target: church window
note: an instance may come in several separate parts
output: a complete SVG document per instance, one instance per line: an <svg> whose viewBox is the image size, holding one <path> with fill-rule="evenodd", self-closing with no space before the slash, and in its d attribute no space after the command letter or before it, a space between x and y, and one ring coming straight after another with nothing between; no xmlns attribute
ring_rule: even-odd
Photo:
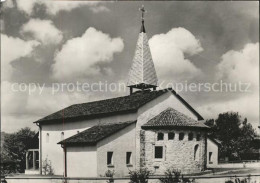
<svg viewBox="0 0 260 183"><path fill-rule="evenodd" d="M193 140L193 133L189 133L188 136L188 140L191 141Z"/></svg>
<svg viewBox="0 0 260 183"><path fill-rule="evenodd" d="M162 159L163 157L163 146L155 146L154 153L154 155L155 159Z"/></svg>
<svg viewBox="0 0 260 183"><path fill-rule="evenodd" d="M184 133L179 133L179 140L183 140L184 138Z"/></svg>
<svg viewBox="0 0 260 183"><path fill-rule="evenodd" d="M132 152L127 152L126 155L126 163L127 165L131 165L132 163Z"/></svg>
<svg viewBox="0 0 260 183"><path fill-rule="evenodd" d="M107 165L113 165L113 152L107 152Z"/></svg>
<svg viewBox="0 0 260 183"><path fill-rule="evenodd" d="M61 132L61 141L64 140L64 132Z"/></svg>
<svg viewBox="0 0 260 183"><path fill-rule="evenodd" d="M199 158L199 150L198 152L199 145L197 145L199 144L195 145L194 150L194 160L196 160L196 162Z"/></svg>
<svg viewBox="0 0 260 183"><path fill-rule="evenodd" d="M168 134L168 140L173 140L175 136L175 133L171 132L169 133Z"/></svg>
<svg viewBox="0 0 260 183"><path fill-rule="evenodd" d="M163 133L159 133L158 132L157 137L158 142L160 140L164 140L164 134Z"/></svg>
<svg viewBox="0 0 260 183"><path fill-rule="evenodd" d="M201 134L197 134L196 140L199 141L201 140Z"/></svg>
<svg viewBox="0 0 260 183"><path fill-rule="evenodd" d="M46 143L49 143L49 133L47 133L46 136Z"/></svg>

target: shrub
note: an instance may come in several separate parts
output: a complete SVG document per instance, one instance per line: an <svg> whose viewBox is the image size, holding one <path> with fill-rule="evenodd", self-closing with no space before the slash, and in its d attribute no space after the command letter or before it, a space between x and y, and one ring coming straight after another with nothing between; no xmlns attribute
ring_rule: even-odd
<svg viewBox="0 0 260 183"><path fill-rule="evenodd" d="M181 176L181 171L177 169L171 168L169 168L164 172L165 176L166 177L162 178L159 179L161 183L180 183L178 182L186 183L190 183L196 181L194 180L191 181L189 178L183 178L185 177Z"/></svg>
<svg viewBox="0 0 260 183"><path fill-rule="evenodd" d="M227 180L229 181L225 181L225 183L235 183L231 180Z"/></svg>
<svg viewBox="0 0 260 183"><path fill-rule="evenodd" d="M54 171L52 167L51 161L46 158L43 162L42 171L44 175L54 175Z"/></svg>
<svg viewBox="0 0 260 183"><path fill-rule="evenodd" d="M105 177L109 177L109 181L108 179L107 183L113 183L114 181L113 176L114 178L115 172L114 170L107 170L105 173Z"/></svg>
<svg viewBox="0 0 260 183"><path fill-rule="evenodd" d="M180 179L181 173L181 171L177 169L172 168L169 168L164 172L165 176L166 177L158 179L163 183L176 183L181 182L181 177Z"/></svg>
<svg viewBox="0 0 260 183"><path fill-rule="evenodd" d="M151 171L150 171L146 168L142 168L139 170L129 171L130 179L130 183L148 183L148 179L151 174L152 174Z"/></svg>

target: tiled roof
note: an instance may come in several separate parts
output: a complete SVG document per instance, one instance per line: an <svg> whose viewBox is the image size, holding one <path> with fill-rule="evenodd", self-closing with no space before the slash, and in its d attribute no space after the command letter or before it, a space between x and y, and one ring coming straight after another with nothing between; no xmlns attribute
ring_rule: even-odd
<svg viewBox="0 0 260 183"><path fill-rule="evenodd" d="M157 76L154 65L149 45L147 36L144 30L145 30L144 26L142 23L141 33L140 31L133 60L133 63L130 70L129 75L128 82L128 86L131 86L140 84L144 84L153 86L157 86L157 82L158 82Z"/></svg>
<svg viewBox="0 0 260 183"><path fill-rule="evenodd" d="M110 124L97 125L90 128L78 134L64 140L58 143L58 144L73 145L83 145L81 144L90 145L94 145L101 140L119 131L132 124L136 122L137 121L129 121L127 122L126 122Z"/></svg>
<svg viewBox="0 0 260 183"><path fill-rule="evenodd" d="M145 129L149 128L153 128L176 127L176 128L181 127L187 127L206 128L210 128L203 123L193 119L183 114L172 108L167 108L167 109L161 112L161 113L150 120L145 124L141 127Z"/></svg>
<svg viewBox="0 0 260 183"><path fill-rule="evenodd" d="M66 119L71 118L71 119L84 118L89 118L98 116L99 117L103 115L116 114L122 113L125 112L136 112L138 108L167 92L168 90L164 89L166 90L161 90L141 93L137 93L130 95L122 97L115 98L97 101L87 103L75 104L47 116L33 123L45 123L52 122L56 120Z"/></svg>

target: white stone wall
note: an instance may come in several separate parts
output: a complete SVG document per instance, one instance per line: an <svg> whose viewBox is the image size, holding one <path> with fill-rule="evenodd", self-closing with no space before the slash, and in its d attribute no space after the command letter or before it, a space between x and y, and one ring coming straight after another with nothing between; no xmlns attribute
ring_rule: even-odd
<svg viewBox="0 0 260 183"><path fill-rule="evenodd" d="M154 171L155 171L155 174L163 174L167 168L172 168L181 170L182 173L195 173L204 170L205 164L205 134L204 132L183 130L145 130L145 156L140 158L145 158L145 166ZM154 146L163 146L163 159L159 160L154 158ZM164 134L164 140L157 141L157 133L160 132ZM175 138L172 140L168 140L168 132L175 132ZM194 146L198 145L198 158L195 158ZM194 137L190 142L188 139L188 133L192 132ZM179 140L179 133L184 133L185 135L183 140ZM196 139L196 134L201 134L201 138L198 142Z"/></svg>
<svg viewBox="0 0 260 183"><path fill-rule="evenodd" d="M210 168L216 167L218 164L218 145L210 139L208 137L207 142L207 167ZM209 156L210 152L212 152L211 161L210 163L209 161Z"/></svg>
<svg viewBox="0 0 260 183"><path fill-rule="evenodd" d="M128 175L129 171L135 169L135 160L136 156L135 151L135 123L129 126L110 136L101 141L97 144L97 153L98 175L104 175L107 170L115 170L115 176L119 177L123 177ZM113 152L113 167L107 166L107 152ZM126 163L126 152L132 152L132 166L127 166Z"/></svg>
<svg viewBox="0 0 260 183"><path fill-rule="evenodd" d="M47 158L51 163L54 170L55 175L64 175L64 163L63 150L60 146L62 145L56 144L61 141L61 132L64 132L64 139L65 139L78 133L76 132L78 131L82 132L82 131L91 127L98 124L123 122L134 120L137 118L135 113L131 113L133 114L117 115L116 115L108 117L85 120L74 122L76 121L67 121L67 119L65 124L63 124L61 119L59 124L50 124L42 125L42 137L41 141L42 145L42 159L43 161ZM48 132L49 134L49 142L46 142L46 136Z"/></svg>

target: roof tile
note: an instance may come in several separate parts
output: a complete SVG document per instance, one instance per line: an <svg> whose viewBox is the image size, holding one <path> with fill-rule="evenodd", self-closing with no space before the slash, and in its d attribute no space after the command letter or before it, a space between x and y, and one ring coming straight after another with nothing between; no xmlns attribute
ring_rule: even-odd
<svg viewBox="0 0 260 183"><path fill-rule="evenodd" d="M203 123L193 119L183 114L172 108L167 108L167 109L161 112L161 113L150 120L145 124L141 127L145 129L147 128L162 127L187 127L206 128L210 128Z"/></svg>

